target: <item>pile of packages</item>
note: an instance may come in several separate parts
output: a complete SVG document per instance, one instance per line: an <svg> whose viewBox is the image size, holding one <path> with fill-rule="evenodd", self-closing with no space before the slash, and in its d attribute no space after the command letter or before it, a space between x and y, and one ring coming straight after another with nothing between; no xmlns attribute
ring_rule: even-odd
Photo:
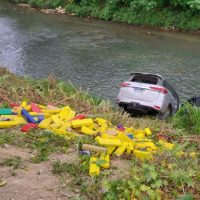
<svg viewBox="0 0 200 200"><path fill-rule="evenodd" d="M163 149L172 149L174 145L163 140L159 140L156 145L151 138L152 133L150 129L146 128L143 130L137 130L132 127L124 127L120 124L115 127L108 121L102 118L89 118L85 115L81 114L77 114L68 106L63 107L61 108L50 105L46 106L33 103L28 104L24 101L19 105L14 103L10 105L12 109L0 109L0 128L7 128L21 125L21 131L27 132L34 128L46 129L57 135L63 137L67 140L74 139L83 135L87 135L94 138L94 144L83 144L81 148L81 153L88 153L91 155L90 160L90 169L89 174L94 177L100 173L100 168L110 168L110 157L111 155L119 157L120 155L126 154L134 156L141 160L153 160L155 154L156 154Z"/></svg>

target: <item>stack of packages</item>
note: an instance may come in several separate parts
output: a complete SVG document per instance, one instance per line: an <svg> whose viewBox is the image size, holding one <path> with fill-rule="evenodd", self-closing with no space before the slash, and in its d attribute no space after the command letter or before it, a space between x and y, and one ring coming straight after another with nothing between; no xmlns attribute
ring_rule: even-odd
<svg viewBox="0 0 200 200"><path fill-rule="evenodd" d="M156 146L151 137L152 133L150 129L146 128L143 130L137 130L132 127L123 127L120 123L116 128L108 121L102 118L89 118L85 115L81 114L77 114L68 106L60 108L50 105L46 106L33 103L27 104L24 100L20 105L16 104L11 104L12 108L10 109L0 109L0 128L10 128L18 125L22 125L21 131L26 132L33 128L45 129L50 131L55 134L65 138L67 140L74 139L83 135L87 135L94 138L94 145L88 144L82 144L82 152L87 152L91 155L90 162L90 169L89 173L92 177L100 174L100 168L110 168L110 157L111 155L119 157L120 155L126 154L134 156L141 160L152 160L155 154L160 150L164 148L168 149L172 149L174 145L163 140L160 140Z"/></svg>

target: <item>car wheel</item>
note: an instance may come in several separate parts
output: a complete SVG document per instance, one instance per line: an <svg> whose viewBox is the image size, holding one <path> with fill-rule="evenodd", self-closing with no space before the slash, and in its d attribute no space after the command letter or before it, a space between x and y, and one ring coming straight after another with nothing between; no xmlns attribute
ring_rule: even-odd
<svg viewBox="0 0 200 200"><path fill-rule="evenodd" d="M157 118L158 116L158 119L162 120L166 120L170 118L172 114L172 110L170 106L169 106L166 112L164 113L158 113Z"/></svg>

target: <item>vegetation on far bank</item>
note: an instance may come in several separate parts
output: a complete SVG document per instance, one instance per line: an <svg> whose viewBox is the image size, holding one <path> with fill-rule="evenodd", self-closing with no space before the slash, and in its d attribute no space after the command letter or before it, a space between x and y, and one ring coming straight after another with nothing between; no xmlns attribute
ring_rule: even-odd
<svg viewBox="0 0 200 200"><path fill-rule="evenodd" d="M52 161L52 173L58 176L61 181L70 186L72 190L79 190L80 196L73 199L117 200L122 199L126 200L149 199L155 200L166 199L191 200L200 198L200 179L199 166L200 162L199 157L200 142L199 133L199 121L196 117L200 112L197 108L188 106L180 111L170 122L163 122L153 117L131 118L127 115L113 108L110 102L93 98L89 95L79 90L69 83L57 82L55 78L51 75L45 80L33 80L17 76L11 73L4 68L0 68L0 98L2 107L7 107L10 102L20 102L25 99L34 102L42 104L50 103L58 106L69 105L79 113L83 113L92 117L96 116L103 117L109 120L114 124L120 123L126 126L132 126L136 128L141 128L150 127L153 133L152 139L155 140L158 134L167 136L170 141L176 144L172 150L167 151L160 156L156 156L153 161L142 162L133 157L123 157L120 160L114 157L111 159L120 162L128 161L130 165L126 172L116 172L115 168L108 170L102 171L100 177L91 178L88 176L89 156L85 155L76 155L79 161L73 162ZM14 145L23 148L28 148L37 153L31 158L30 162L38 163L47 161L52 153L67 153L69 148L76 148L81 143L93 143L92 137L87 136L81 137L75 141L67 141L62 137L52 134L48 131L40 130L33 130L29 133L25 134L19 131L19 127L10 129L0 129L0 146L7 144ZM12 166L11 175L16 176L18 168L23 168L23 163L21 159L17 157L5 159L0 166ZM177 152L184 152L184 155L177 154ZM69 176L71 177L69 182Z"/></svg>
<svg viewBox="0 0 200 200"><path fill-rule="evenodd" d="M100 19L137 25L145 25L155 27L160 27L172 29L193 30L200 29L200 0L169 0L171 1L163 0L125 0L102 0L104 1L94 0L89 1L87 0L70 0L72 1L64 0L7 0L16 3L27 3L34 7L45 8L55 8L60 6L65 8L66 12L73 13L78 16L89 16Z"/></svg>

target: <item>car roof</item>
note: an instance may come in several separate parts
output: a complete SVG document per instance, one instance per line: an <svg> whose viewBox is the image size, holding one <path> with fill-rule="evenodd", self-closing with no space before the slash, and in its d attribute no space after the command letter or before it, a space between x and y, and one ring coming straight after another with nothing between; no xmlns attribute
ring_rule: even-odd
<svg viewBox="0 0 200 200"><path fill-rule="evenodd" d="M140 75L151 76L156 77L162 80L165 80L161 75L157 74L147 73L137 72L133 72L129 74L132 75Z"/></svg>

